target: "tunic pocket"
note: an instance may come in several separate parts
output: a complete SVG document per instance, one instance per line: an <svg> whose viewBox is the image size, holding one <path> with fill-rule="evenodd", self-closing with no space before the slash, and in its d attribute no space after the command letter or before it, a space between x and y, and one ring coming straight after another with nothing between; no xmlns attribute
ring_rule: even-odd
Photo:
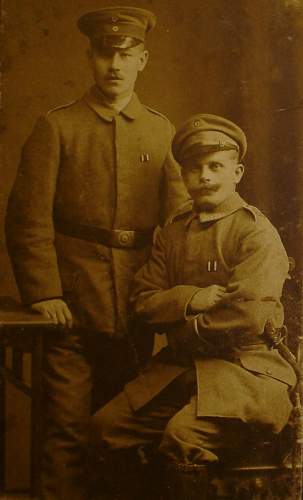
<svg viewBox="0 0 303 500"><path fill-rule="evenodd" d="M240 361L242 366L249 371L275 379L292 387L296 384L296 376L294 370L286 360L285 361L275 349L271 351L263 352L242 352L240 355Z"/></svg>

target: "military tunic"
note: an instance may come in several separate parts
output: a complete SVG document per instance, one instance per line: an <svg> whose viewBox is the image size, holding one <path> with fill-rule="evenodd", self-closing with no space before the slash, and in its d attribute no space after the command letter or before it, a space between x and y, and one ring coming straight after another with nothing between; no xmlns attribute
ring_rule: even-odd
<svg viewBox="0 0 303 500"><path fill-rule="evenodd" d="M188 198L176 163L172 158L170 150L173 127L165 117L141 104L135 94L120 114L109 108L101 100L97 87L93 87L85 96L73 103L57 108L38 120L32 133L24 146L17 178L9 199L6 224L7 243L22 300L28 304L55 297L62 297L68 304L73 316L75 329L58 331L45 338L44 376L45 400L45 439L42 475L42 498L49 500L82 500L87 498L84 453L88 437L88 419L93 408L112 398L123 386L133 373L135 357L130 345L128 333L128 296L134 274L149 256L151 243L135 248L126 246L114 247L81 237L83 229L93 233L103 230L147 231L152 236L152 230ZM148 354L152 347L150 338L144 340L143 350Z"/></svg>
<svg viewBox="0 0 303 500"><path fill-rule="evenodd" d="M21 296L25 303L33 303L45 299L64 295L71 307L76 324L104 332L111 336L120 337L126 335L128 314L127 306L130 283L136 270L145 262L150 249L149 244L143 248L109 248L103 245L68 236L56 230L55 220L63 221L65 225L74 224L112 229L137 230L152 230L188 198L180 176L179 168L171 156L170 145L174 130L169 121L159 113L142 105L135 94L124 109L118 115L103 105L97 87L93 87L86 95L71 104L57 108L38 120L32 133L23 149L18 175L8 203L6 228L7 242Z"/></svg>
<svg viewBox="0 0 303 500"><path fill-rule="evenodd" d="M287 423L291 409L288 390L295 384L295 375L292 369L277 352L268 348L262 337L267 320L271 320L275 327L283 325L283 308L280 301L283 285L288 273L288 259L278 234L267 218L254 207L247 205L236 192L212 212L198 215L188 214L166 227L159 235L150 259L137 275L132 299L138 314L146 322L160 331L168 333L169 347L157 355L138 378L127 384L125 390L132 408L136 411L144 406L181 374L195 364L198 390L197 417L210 416L236 418L249 422L266 424L277 432ZM227 297L214 307L201 313L194 318L188 315L187 306L197 290L213 284L220 285L227 288Z"/></svg>

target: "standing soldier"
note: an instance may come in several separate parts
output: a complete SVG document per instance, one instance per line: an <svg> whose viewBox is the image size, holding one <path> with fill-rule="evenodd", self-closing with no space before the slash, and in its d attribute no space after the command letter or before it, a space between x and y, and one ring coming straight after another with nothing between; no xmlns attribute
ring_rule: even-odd
<svg viewBox="0 0 303 500"><path fill-rule="evenodd" d="M7 243L22 301L64 327L46 340L45 351L45 437L42 482L42 498L49 500L87 500L84 463L87 438L87 423L92 407L94 385L102 391L98 403L102 404L116 394L133 372L133 355L129 334L128 294L134 273L147 259L152 241L154 228L187 199L177 165L172 158L170 149L173 127L163 115L141 104L134 91L136 79L147 63L148 53L144 46L145 36L155 25L155 14L143 9L130 7L112 7L85 14L78 20L78 28L90 39L88 58L96 84L80 99L52 110L38 120L23 149L19 171L9 200L6 225Z"/></svg>

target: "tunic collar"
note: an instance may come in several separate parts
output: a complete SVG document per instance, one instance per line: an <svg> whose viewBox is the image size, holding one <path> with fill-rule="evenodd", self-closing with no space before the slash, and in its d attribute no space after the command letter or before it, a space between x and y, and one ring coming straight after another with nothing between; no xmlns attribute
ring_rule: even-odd
<svg viewBox="0 0 303 500"><path fill-rule="evenodd" d="M135 120L142 112L143 106L134 92L130 100L123 109L119 113L113 108L107 105L102 94L96 85L95 85L85 94L84 99L89 107L95 111L100 117L109 122L111 122L116 115L121 114L125 116L131 120Z"/></svg>
<svg viewBox="0 0 303 500"><path fill-rule="evenodd" d="M192 213L189 217L186 223L187 227L191 223L194 218L198 218L201 223L213 222L221 219L235 212L240 208L247 205L247 204L236 191L227 199L216 207L210 212Z"/></svg>

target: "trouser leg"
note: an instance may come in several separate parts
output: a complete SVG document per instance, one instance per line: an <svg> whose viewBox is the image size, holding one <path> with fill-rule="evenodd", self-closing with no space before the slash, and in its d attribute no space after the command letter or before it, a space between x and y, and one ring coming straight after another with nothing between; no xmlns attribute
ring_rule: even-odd
<svg viewBox="0 0 303 500"><path fill-rule="evenodd" d="M88 437L88 427L91 405L92 379L90 363L80 333L69 333L59 332L48 341L45 349L44 382L45 395L44 400L44 452L42 468L42 500L87 500L85 460Z"/></svg>
<svg viewBox="0 0 303 500"><path fill-rule="evenodd" d="M92 414L112 399L123 390L124 384L136 375L136 368L134 355L127 339L114 339L101 334L96 333L88 336L88 347L93 377L92 408Z"/></svg>
<svg viewBox="0 0 303 500"><path fill-rule="evenodd" d="M157 449L168 421L185 403L189 396L184 389L184 378L180 377L141 410L136 412L132 410L129 404L126 393L122 392L95 414L92 420L92 441L101 459L100 464L100 476L105 475L108 480L116 486L116 494L124 492L123 498L143 500L156 495L160 487L159 473L161 469L157 467L157 474L152 474L155 468L155 461L152 465L150 458L153 454L146 455L146 451L152 446Z"/></svg>
<svg viewBox="0 0 303 500"><path fill-rule="evenodd" d="M164 432L159 448L166 464L166 499L171 500L205 500L209 498L208 472L208 465L218 461L221 449L233 448L245 442L245 437L249 431L247 425L237 419L210 417L196 417L197 398L195 394L187 405L186 405L170 419Z"/></svg>
<svg viewBox="0 0 303 500"><path fill-rule="evenodd" d="M196 417L197 397L195 394L186 405L170 419L165 430L159 449L161 453L170 461L188 464L208 464L217 462L219 459L220 450L234 447L236 442L239 447L244 442L250 432L250 427L239 419L231 418L209 417Z"/></svg>
<svg viewBox="0 0 303 500"><path fill-rule="evenodd" d="M124 384L131 371L128 354L122 341L110 340L100 333L77 330L67 332L57 332L48 339L45 346L44 379L44 391L45 395L44 408L45 431L43 464L42 469L42 500L87 500L90 471L87 466L88 460L88 445L89 425L92 408L99 404L104 404L118 392Z"/></svg>

